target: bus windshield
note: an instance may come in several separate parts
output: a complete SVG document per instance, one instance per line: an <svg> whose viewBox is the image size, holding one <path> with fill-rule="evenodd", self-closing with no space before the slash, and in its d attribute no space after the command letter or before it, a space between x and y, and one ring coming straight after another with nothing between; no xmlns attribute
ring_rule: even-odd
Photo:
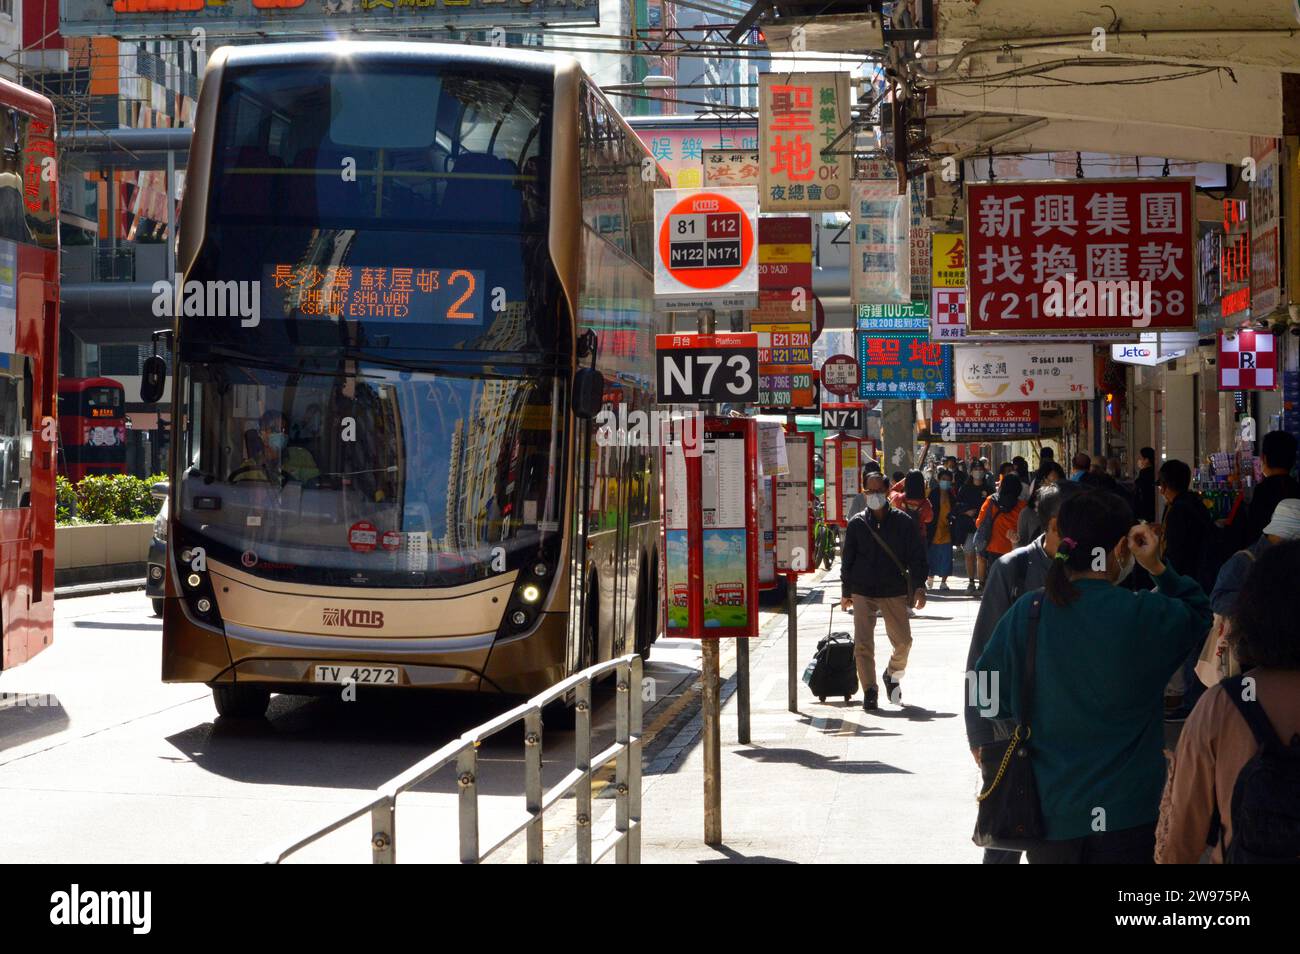
<svg viewBox="0 0 1300 954"><path fill-rule="evenodd" d="M407 372L350 363L333 374L217 366L192 369L179 520L183 530L218 559L271 578L336 585L441 586L473 581L535 560L559 532L563 383L557 376L525 373L487 377L456 372Z"/></svg>
<svg viewBox="0 0 1300 954"><path fill-rule="evenodd" d="M450 61L373 63L336 59L229 70L222 79L204 240L176 306L186 325L183 337L195 361L211 361L207 347L229 354L279 354L301 348L353 348L388 357L425 351L516 352L551 357L570 353L567 325L556 305L556 281L547 246L551 92L540 75Z"/></svg>

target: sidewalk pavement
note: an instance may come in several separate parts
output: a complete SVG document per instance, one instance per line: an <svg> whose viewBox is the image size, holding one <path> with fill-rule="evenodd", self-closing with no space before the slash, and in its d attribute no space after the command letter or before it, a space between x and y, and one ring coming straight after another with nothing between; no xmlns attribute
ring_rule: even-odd
<svg viewBox="0 0 1300 954"><path fill-rule="evenodd" d="M978 863L983 853L971 843L979 774L966 743L962 713L966 653L979 603L960 590L928 596L927 604L912 621L913 647L902 684L902 708L887 701L882 687L880 711L864 712L861 689L848 704L838 698L819 703L801 680L840 596L839 568L801 584L798 617L799 713L787 711L787 618L775 618L751 644L751 744L738 745L733 640L724 640L722 734L722 847L712 849L703 843L703 748L701 715L695 706L683 713L682 723L660 731L647 750L643 790L643 862ZM876 622L876 659L882 668L890 653L882 619ZM833 629L852 632L852 617L835 607Z"/></svg>

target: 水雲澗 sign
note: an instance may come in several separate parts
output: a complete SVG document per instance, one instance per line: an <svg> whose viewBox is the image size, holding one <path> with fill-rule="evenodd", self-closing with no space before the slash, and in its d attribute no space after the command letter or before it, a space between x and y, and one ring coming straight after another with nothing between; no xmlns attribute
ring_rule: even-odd
<svg viewBox="0 0 1300 954"><path fill-rule="evenodd" d="M1218 337L1217 359L1218 379L1218 391L1274 390L1278 382L1278 367L1275 335L1270 332L1240 330L1235 333L1220 331Z"/></svg>
<svg viewBox="0 0 1300 954"><path fill-rule="evenodd" d="M656 336L656 394L658 404L755 403L759 398L758 357L758 335L750 332L717 335L669 334Z"/></svg>
<svg viewBox="0 0 1300 954"><path fill-rule="evenodd" d="M360 0L343 4L322 0L278 2L274 0L224 0L220 3L191 0L117 0L109 5L100 0L61 0L59 32L66 36L151 36L182 33L188 36L192 28L206 28L221 34L297 34L346 33L357 30L387 30L435 27L453 29L501 27L539 27L544 24L599 24L598 0L540 0L526 5L517 0L459 0L453 3L416 5L388 0Z"/></svg>
<svg viewBox="0 0 1300 954"><path fill-rule="evenodd" d="M953 383L955 400L959 403L1000 401L1009 402L1076 400L1089 400L1096 396L1092 346L1054 344L1032 345L990 345L985 346L973 345L953 345Z"/></svg>
<svg viewBox="0 0 1300 954"><path fill-rule="evenodd" d="M969 334L1032 334L1128 329L1189 329L1195 326L1197 277L1194 181L1180 177L1149 180L1095 180L979 183L967 185L967 306Z"/></svg>
<svg viewBox="0 0 1300 954"><path fill-rule="evenodd" d="M663 310L725 309L752 308L757 305L758 271L755 249L757 234L757 194L753 188L739 187L707 191L668 189L655 191L656 252L654 276L656 305Z"/></svg>
<svg viewBox="0 0 1300 954"><path fill-rule="evenodd" d="M760 179L760 202L763 212L842 211L849 210L849 189L852 170L852 134L840 135L850 127L850 76L848 72L801 73L770 72L759 75ZM825 148L835 153L822 155Z"/></svg>
<svg viewBox="0 0 1300 954"><path fill-rule="evenodd" d="M865 399L909 399L916 400L948 398L952 393L952 346L930 342L925 335L881 335L857 332L858 363L860 368L858 397Z"/></svg>
<svg viewBox="0 0 1300 954"><path fill-rule="evenodd" d="M1038 402L983 402L962 404L950 400L933 402L931 432L945 442L981 442L1019 439L1037 436L1040 431L1040 406Z"/></svg>
<svg viewBox="0 0 1300 954"><path fill-rule="evenodd" d="M871 303L906 303L911 301L910 252L909 239L910 202L908 193L899 194L897 180L873 180L852 182L852 242L850 268L852 301L859 305Z"/></svg>

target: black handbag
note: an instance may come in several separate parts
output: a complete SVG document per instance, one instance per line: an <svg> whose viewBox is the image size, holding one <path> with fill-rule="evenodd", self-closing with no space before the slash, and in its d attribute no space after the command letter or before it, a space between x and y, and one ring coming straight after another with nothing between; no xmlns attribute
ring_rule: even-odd
<svg viewBox="0 0 1300 954"><path fill-rule="evenodd" d="M1010 738L983 745L980 749L980 762L983 781L982 790L977 797L978 811L973 841L977 846L1023 851L1040 845L1044 839L1044 826L1040 801L1033 772L1031 740L1031 709L1035 680L1037 638L1044 591L1040 589L1034 596L1031 604L1024 677L1021 682L1019 720Z"/></svg>

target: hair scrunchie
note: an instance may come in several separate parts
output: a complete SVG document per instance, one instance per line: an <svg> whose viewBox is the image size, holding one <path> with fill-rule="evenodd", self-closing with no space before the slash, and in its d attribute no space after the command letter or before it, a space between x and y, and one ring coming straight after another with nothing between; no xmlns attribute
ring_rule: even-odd
<svg viewBox="0 0 1300 954"><path fill-rule="evenodd" d="M1059 543L1056 554L1054 556L1054 560L1067 561L1077 545L1077 542L1071 538L1067 537L1062 537Z"/></svg>

